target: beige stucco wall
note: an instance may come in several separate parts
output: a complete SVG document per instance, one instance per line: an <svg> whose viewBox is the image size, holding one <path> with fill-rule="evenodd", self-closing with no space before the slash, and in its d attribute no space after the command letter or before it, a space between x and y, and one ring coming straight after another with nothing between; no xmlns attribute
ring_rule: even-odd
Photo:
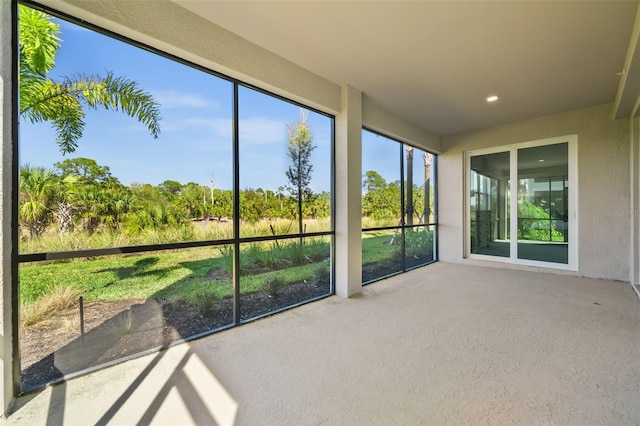
<svg viewBox="0 0 640 426"><path fill-rule="evenodd" d="M13 272L11 260L12 250L12 208L13 150L12 113L13 108L11 95L13 88L13 73L11 49L12 43L12 9L9 1L2 0L0 4L0 115L0 140L1 144L0 153L0 253L2 260L0 267L0 278L2 285L0 289L0 415L6 411L12 402L13 390L13 362L14 314L12 307L13 292L11 282Z"/></svg>
<svg viewBox="0 0 640 426"><path fill-rule="evenodd" d="M362 291L362 250L361 231L362 227L361 214L362 136L362 92L350 86L344 86L342 90L342 112L336 116L335 131L336 135L335 146L335 185L334 197L336 208L335 219L335 290L337 295L343 297L350 297Z"/></svg>
<svg viewBox="0 0 640 426"><path fill-rule="evenodd" d="M425 149L436 154L442 152L441 138L437 136L427 133L424 129L420 129L413 125L383 110L379 106L363 95L362 122L363 126L369 129L388 136L397 140L411 144L419 148Z"/></svg>
<svg viewBox="0 0 640 426"><path fill-rule="evenodd" d="M463 261L464 239L464 199L463 195L464 167L464 152L472 150L573 134L578 135L578 199L579 231L578 275L629 281L630 215L630 193L629 120L611 120L611 105L603 105L459 135L443 138L443 152L439 158L438 176L440 260L458 262Z"/></svg>
<svg viewBox="0 0 640 426"><path fill-rule="evenodd" d="M634 118L629 121L630 142L630 211L634 213L631 219L631 224L630 259L630 280L632 284L636 285L640 284L640 116Z"/></svg>

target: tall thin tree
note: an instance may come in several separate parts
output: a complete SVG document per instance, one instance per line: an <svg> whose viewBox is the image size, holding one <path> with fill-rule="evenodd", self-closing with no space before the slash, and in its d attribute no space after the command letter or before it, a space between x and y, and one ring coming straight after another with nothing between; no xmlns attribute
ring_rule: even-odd
<svg viewBox="0 0 640 426"><path fill-rule="evenodd" d="M433 155L427 152L423 152L424 170L424 210L423 214L424 220L425 230L428 230L428 225L430 221L431 208L430 205L430 188L431 183L430 179L431 175L431 167Z"/></svg>
<svg viewBox="0 0 640 426"><path fill-rule="evenodd" d="M406 148L406 192L407 190L406 199L406 204L405 208L406 218L406 225L411 226L413 225L413 215L414 211L413 200L413 147L407 145Z"/></svg>
<svg viewBox="0 0 640 426"><path fill-rule="evenodd" d="M291 159L291 164L286 171L286 175L289 181L287 189L293 198L297 199L297 212L299 228L299 233L303 234L303 201L307 199L312 195L312 191L310 187L312 176L313 165L311 163L311 155L316 146L313 145L313 136L307 122L308 112L301 108L300 115L300 121L289 127L289 142L287 148L287 156Z"/></svg>

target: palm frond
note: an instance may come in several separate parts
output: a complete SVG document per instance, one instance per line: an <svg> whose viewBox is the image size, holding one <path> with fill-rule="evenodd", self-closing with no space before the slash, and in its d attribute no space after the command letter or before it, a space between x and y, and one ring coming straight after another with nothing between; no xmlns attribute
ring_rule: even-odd
<svg viewBox="0 0 640 426"><path fill-rule="evenodd" d="M115 77L109 72L106 77L78 75L67 77L61 82L55 82L49 79L41 81L34 80L28 85L21 83L20 115L32 122L51 121L57 135L57 142L63 154L75 151L85 127L83 105L96 110L100 105L108 110L121 111L145 125L155 139L159 137L160 129L159 123L160 119L159 104L155 101L152 95L139 88L136 83L123 77Z"/></svg>
<svg viewBox="0 0 640 426"><path fill-rule="evenodd" d="M156 140L158 138L160 131L160 114L159 105L151 94L139 88L137 83L124 77L117 77L110 72L103 78L96 76L87 76L80 74L70 78L66 78L63 84L69 86L76 93L81 94L86 105L94 109L100 106L113 111L121 111L145 125Z"/></svg>
<svg viewBox="0 0 640 426"><path fill-rule="evenodd" d="M59 26L50 20L50 16L42 12L27 7L23 5L19 5L19 22L20 60L21 78L24 69L36 74L44 75L54 67L55 63L55 57L60 45L60 40L57 36L60 32Z"/></svg>
<svg viewBox="0 0 640 426"><path fill-rule="evenodd" d="M62 153L69 153L75 151L78 142L82 136L85 124L84 119L85 115L81 104L77 97L69 88L59 83L47 79L41 82L35 82L24 89L24 93L21 93L21 116L33 123L50 121L56 133L56 142L59 146Z"/></svg>
<svg viewBox="0 0 640 426"><path fill-rule="evenodd" d="M160 118L159 105L149 93L141 89L135 82L122 77L116 77L110 72L106 77L79 75L64 78L62 82L53 81L46 76L55 67L55 58L60 46L60 27L47 14L19 4L19 47L20 51L19 68L19 82L20 116L32 122L51 121L57 135L57 142L63 154L73 152L76 148L84 129L84 106L95 109L99 106L115 111L119 110L136 119L147 127L153 137L157 138L160 132L159 122Z"/></svg>

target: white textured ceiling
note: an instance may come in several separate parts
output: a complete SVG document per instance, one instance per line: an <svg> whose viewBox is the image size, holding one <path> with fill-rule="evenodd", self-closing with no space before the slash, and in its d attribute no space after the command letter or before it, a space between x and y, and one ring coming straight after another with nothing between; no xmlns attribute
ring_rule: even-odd
<svg viewBox="0 0 640 426"><path fill-rule="evenodd" d="M207 1L173 0L178 4L228 30L338 84L349 84L356 87L386 110L436 134L442 136L614 101L639 2L635 1L473 1L469 2L441 1L296 1ZM485 97L497 93L501 98L496 104L486 104Z"/></svg>

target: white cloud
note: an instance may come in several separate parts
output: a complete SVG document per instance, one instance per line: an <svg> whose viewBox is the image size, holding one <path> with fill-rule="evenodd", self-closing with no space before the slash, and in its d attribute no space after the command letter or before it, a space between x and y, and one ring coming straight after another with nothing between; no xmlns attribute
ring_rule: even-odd
<svg viewBox="0 0 640 426"><path fill-rule="evenodd" d="M254 144L264 144L280 142L286 142L288 137L288 132L286 124L281 121L261 118L252 118L240 120L239 129L240 143L245 144L249 143Z"/></svg>
<svg viewBox="0 0 640 426"><path fill-rule="evenodd" d="M204 130L220 136L231 137L231 119L224 119L205 117L194 117L177 120L169 120L161 123L163 133L183 133L188 136L190 131L198 131L200 135L203 129ZM229 129L225 131L225 126Z"/></svg>
<svg viewBox="0 0 640 426"><path fill-rule="evenodd" d="M232 120L223 118L194 117L180 120L179 125L181 130L194 130L195 128L206 129L212 132L213 136L223 137L230 139L232 135Z"/></svg>
<svg viewBox="0 0 640 426"><path fill-rule="evenodd" d="M212 102L198 93L179 92L172 90L154 90L152 92L154 97L161 107L162 108L170 109L175 108L212 108L217 110L220 107L214 102Z"/></svg>
<svg viewBox="0 0 640 426"><path fill-rule="evenodd" d="M264 144L286 142L288 131L285 123L281 121L263 118L240 119L239 130L240 141L242 145L251 144ZM232 119L209 118L195 117L186 119L181 121L181 127L186 128L202 127L210 129L216 137L231 138L232 134Z"/></svg>

